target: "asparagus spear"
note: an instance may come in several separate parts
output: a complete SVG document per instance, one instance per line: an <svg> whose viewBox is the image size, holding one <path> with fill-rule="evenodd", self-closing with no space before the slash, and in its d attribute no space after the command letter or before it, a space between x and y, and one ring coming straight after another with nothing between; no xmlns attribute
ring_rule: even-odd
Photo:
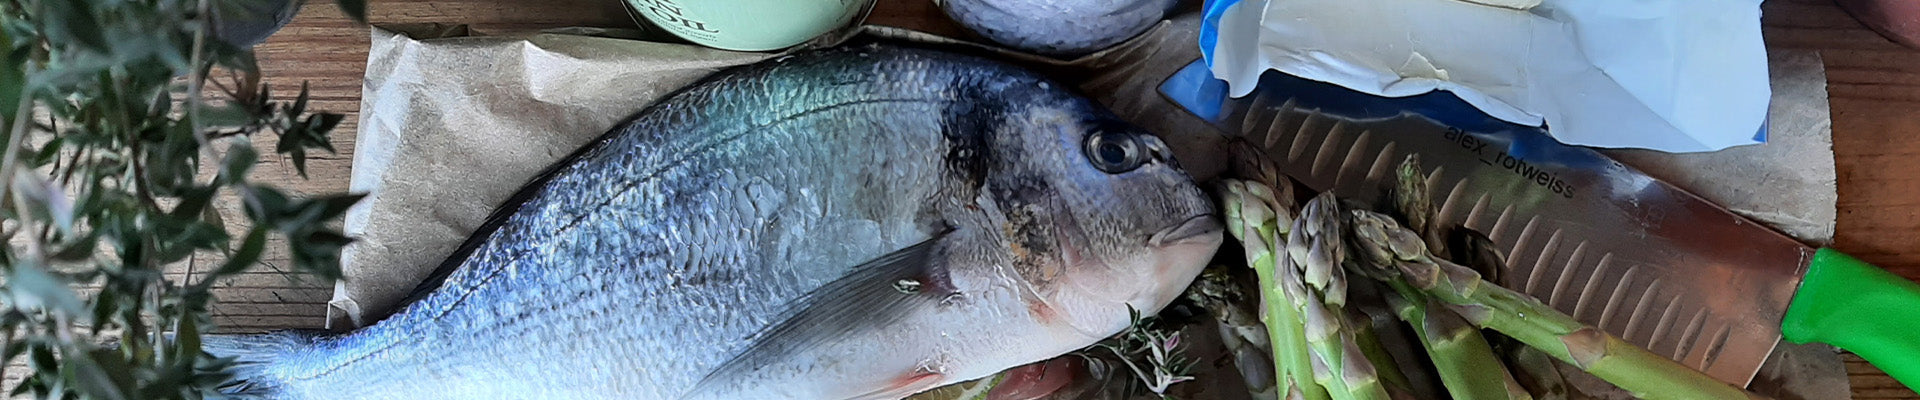
<svg viewBox="0 0 1920 400"><path fill-rule="evenodd" d="M1539 400L1563 400L1592 398L1573 389L1553 360L1543 352L1502 337L1490 337L1489 341L1493 348L1508 364L1515 380ZM1447 234L1449 249L1454 252L1450 259L1479 272L1486 281L1499 282L1505 259L1485 235L1457 225Z"/></svg>
<svg viewBox="0 0 1920 400"><path fill-rule="evenodd" d="M1446 243L1433 219L1437 212L1433 206L1428 185L1422 170L1417 154L1409 154L1397 168L1395 185L1390 191L1390 197L1394 206L1393 210L1402 221L1426 243L1430 252L1434 254L1446 254Z"/></svg>
<svg viewBox="0 0 1920 400"><path fill-rule="evenodd" d="M1384 215L1355 209L1348 215L1355 245L1369 262L1357 265L1378 267L1368 274L1398 280L1446 304L1471 323L1501 332L1564 362L1574 365L1640 397L1652 399L1731 399L1760 397L1720 382L1697 371L1627 343L1599 329L1585 325L1523 294L1486 282L1471 269L1431 257L1419 236Z"/></svg>
<svg viewBox="0 0 1920 400"><path fill-rule="evenodd" d="M1501 275L1505 262L1505 258L1495 247L1490 238L1478 232L1463 226L1455 226L1447 235L1447 242L1452 254L1448 259L1471 269L1482 275L1485 280L1498 283L1502 281Z"/></svg>
<svg viewBox="0 0 1920 400"><path fill-rule="evenodd" d="M1275 252L1279 236L1291 228L1292 219L1287 208L1280 202L1293 199L1286 186L1280 186L1281 193L1263 184L1234 180L1225 180L1224 207L1228 230L1243 246L1249 266L1255 271L1261 288L1262 308L1260 319L1265 325L1272 345L1275 372L1276 392L1291 399L1324 400L1329 398L1324 389L1312 383L1312 367L1307 354L1303 320L1297 308L1292 307L1296 294L1278 283Z"/></svg>
<svg viewBox="0 0 1920 400"><path fill-rule="evenodd" d="M1397 314L1411 326L1436 368L1437 373L1450 395L1456 399L1533 399L1511 374L1477 327L1472 326L1444 307L1433 306L1428 296L1397 280L1387 280L1398 296L1388 296ZM1431 251L1439 251L1446 242L1432 220L1435 212L1425 178L1417 155L1409 155L1397 168L1395 185L1390 191L1394 210L1410 230L1420 236ZM1499 265L1486 265L1496 271Z"/></svg>
<svg viewBox="0 0 1920 400"><path fill-rule="evenodd" d="M1364 355L1355 337L1352 323L1342 308L1345 304L1346 286L1344 269L1341 265L1344 257L1343 235L1338 215L1337 199L1330 193L1324 193L1305 204L1287 239L1286 256L1280 258L1277 269L1286 270L1290 265L1293 273L1280 272L1280 283L1290 291L1302 291L1306 295L1292 304L1305 316L1305 336L1309 346L1315 381L1325 388L1334 399L1381 400L1389 398L1374 366Z"/></svg>
<svg viewBox="0 0 1920 400"><path fill-rule="evenodd" d="M1362 353L1371 364L1390 395L1399 398L1399 392L1404 392L1411 397L1412 386L1409 378L1399 367L1377 331L1371 315L1357 307L1348 307L1348 320L1355 322L1352 326L1355 338ZM1384 317L1390 319L1395 317Z"/></svg>
<svg viewBox="0 0 1920 400"><path fill-rule="evenodd" d="M1382 282L1371 279L1350 279L1348 289L1348 310L1352 320L1357 322L1356 337L1360 342L1362 350L1373 363L1390 395L1396 398L1429 399L1447 397L1445 389L1411 326L1404 323L1391 307L1387 298L1396 295ZM1347 265L1346 269L1350 274L1362 268ZM1356 257L1348 257L1347 263L1359 262Z"/></svg>
<svg viewBox="0 0 1920 400"><path fill-rule="evenodd" d="M1543 351L1524 346L1518 346L1505 352L1507 359L1516 373L1516 379L1540 400L1568 400L1593 398L1574 389L1561 374L1554 360Z"/></svg>
<svg viewBox="0 0 1920 400"><path fill-rule="evenodd" d="M1455 399L1532 399L1531 395L1508 373L1507 369L1480 331L1444 307L1434 303L1426 295L1416 292L1402 284L1395 284L1402 294L1390 299L1402 319L1414 325L1414 330L1425 348L1449 394Z"/></svg>
<svg viewBox="0 0 1920 400"><path fill-rule="evenodd" d="M1187 297L1209 311L1216 321L1220 337L1252 398L1264 400L1278 398L1271 342L1266 327L1259 320L1258 312L1242 306L1251 303L1249 294L1234 282L1232 273L1223 266L1216 265L1206 269L1188 290Z"/></svg>

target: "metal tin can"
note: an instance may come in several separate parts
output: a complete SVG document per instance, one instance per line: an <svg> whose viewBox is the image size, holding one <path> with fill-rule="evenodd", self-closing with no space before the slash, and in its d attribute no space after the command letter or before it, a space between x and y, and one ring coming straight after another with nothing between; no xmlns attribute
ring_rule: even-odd
<svg viewBox="0 0 1920 400"><path fill-rule="evenodd" d="M864 16L874 0L623 0L643 17L656 26L697 44L728 50L757 51L780 49L804 42L822 34L847 25Z"/></svg>

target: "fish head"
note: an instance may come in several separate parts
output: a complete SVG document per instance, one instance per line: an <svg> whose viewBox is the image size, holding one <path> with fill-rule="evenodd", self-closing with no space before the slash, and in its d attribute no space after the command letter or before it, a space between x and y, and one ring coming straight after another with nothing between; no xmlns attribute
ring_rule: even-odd
<svg viewBox="0 0 1920 400"><path fill-rule="evenodd" d="M1223 226L1210 199L1179 166L1168 146L1157 137L1122 120L1082 97L1050 92L1037 102L1014 106L1004 116L993 141L994 169L984 190L1004 217L1000 230L1011 251L1019 281L1030 289L1035 312L1091 337L1105 337L1129 326L1130 308L1150 315L1167 305L1189 285L1222 243Z"/></svg>

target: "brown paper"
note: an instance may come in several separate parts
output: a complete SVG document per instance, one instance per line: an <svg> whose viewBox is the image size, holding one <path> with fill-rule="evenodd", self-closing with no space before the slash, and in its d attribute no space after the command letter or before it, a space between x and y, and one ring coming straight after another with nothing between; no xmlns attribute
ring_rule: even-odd
<svg viewBox="0 0 1920 400"><path fill-rule="evenodd" d="M343 255L346 279L338 283L329 312L329 326L345 330L381 319L512 193L539 171L656 99L718 69L779 56L775 53L740 53L692 46L607 37L621 32L596 30L505 36L479 36L458 26L412 25L374 28L350 189L371 195L347 215L347 232L360 240ZM1627 162L1777 226L1805 225L1807 229L1789 228L1803 239L1823 243L1831 239L1833 215L1832 159L1825 127L1825 96L1809 97L1812 90L1776 91L1775 141L1759 153L1738 156L1626 154ZM1120 46L1074 60L1052 60L900 29L873 27L814 43L875 40L909 41L995 56L1038 70L1077 88L1122 116L1164 137L1191 174L1204 181L1224 170L1223 134L1162 98L1157 85L1198 57L1196 15L1165 22ZM1838 362L1829 348L1807 347L1790 359L1806 362L1768 367L1806 375L1791 384L1819 384L1818 393L1846 393L1845 375ZM1786 124L1777 119L1783 109L1802 114L1803 123ZM1797 174L1782 182L1788 169ZM1838 392L1829 378L1838 376ZM1786 158L1805 161L1783 165Z"/></svg>
<svg viewBox="0 0 1920 400"><path fill-rule="evenodd" d="M344 281L338 282L329 309L329 327L356 327L384 316L472 232L493 209L541 169L611 128L614 123L657 99L717 69L757 61L769 55L713 50L701 47L622 39L546 33L522 36L470 37L466 29L441 26L411 25L375 29L367 67L350 191L370 194L346 218L346 231L359 240L343 253Z"/></svg>

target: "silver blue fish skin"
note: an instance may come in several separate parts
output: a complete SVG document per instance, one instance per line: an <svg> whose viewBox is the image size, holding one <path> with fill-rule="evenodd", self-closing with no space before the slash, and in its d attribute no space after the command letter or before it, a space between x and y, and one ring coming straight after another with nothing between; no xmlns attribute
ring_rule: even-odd
<svg viewBox="0 0 1920 400"><path fill-rule="evenodd" d="M1033 73L990 61L926 50L869 45L816 51L724 71L654 104L533 182L449 261L445 279L393 315L369 327L339 335L293 332L208 338L209 352L239 359L231 394L246 399L891 399L1065 354L1125 328L1129 307L1151 312L1167 305L1194 277L1222 240L1212 205L1155 138Z"/></svg>

